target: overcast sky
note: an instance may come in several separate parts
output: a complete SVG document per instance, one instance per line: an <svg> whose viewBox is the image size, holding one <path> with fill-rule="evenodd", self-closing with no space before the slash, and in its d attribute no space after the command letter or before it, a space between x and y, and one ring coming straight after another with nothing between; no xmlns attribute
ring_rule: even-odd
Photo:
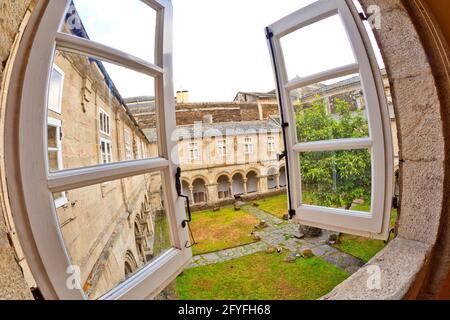
<svg viewBox="0 0 450 320"><path fill-rule="evenodd" d="M174 74L175 90L189 90L191 102L212 101L231 101L238 91L259 91L266 92L275 88L270 58L264 33L265 27L285 16L315 1L313 0L172 0L174 8ZM91 39L119 49L153 62L153 53L155 13L138 0L73 0ZM334 17L296 32L282 41L289 77L304 76L333 67L350 63L355 61L344 30L338 17ZM151 79L122 68L107 65L107 69L123 97L154 94Z"/></svg>

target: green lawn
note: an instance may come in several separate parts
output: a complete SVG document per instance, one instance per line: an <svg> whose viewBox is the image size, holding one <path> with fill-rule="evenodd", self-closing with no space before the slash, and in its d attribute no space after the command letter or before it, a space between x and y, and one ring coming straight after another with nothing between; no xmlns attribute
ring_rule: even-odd
<svg viewBox="0 0 450 320"><path fill-rule="evenodd" d="M381 250L385 247L384 241L365 238L346 234L342 234L340 237L340 243L333 246L342 251L352 255L366 262L367 262L375 255ZM370 204L363 203L356 206L351 209L359 211L370 212ZM397 218L397 213L395 209L393 209L391 215L391 228L395 226L396 216Z"/></svg>
<svg viewBox="0 0 450 320"><path fill-rule="evenodd" d="M236 212L233 207L226 207L217 212L209 211L198 212L192 215L192 221L191 225L193 234L197 243L193 248L193 254L196 255L204 253L217 251L247 244L255 242L251 236L254 226L260 222L258 219L242 210Z"/></svg>
<svg viewBox="0 0 450 320"><path fill-rule="evenodd" d="M256 202L259 204L260 209L265 211L277 217L282 218L283 218L284 215L288 213L288 211L287 194L282 194L280 195L279 195L263 199L262 199Z"/></svg>
<svg viewBox="0 0 450 320"><path fill-rule="evenodd" d="M176 290L179 300L247 300L251 299L260 300L310 300L317 299L330 291L349 276L346 272L316 257L308 259L298 259L293 263L287 263L283 261L285 254L276 254L258 253L217 264L185 270L176 280Z"/></svg>
<svg viewBox="0 0 450 320"><path fill-rule="evenodd" d="M281 218L288 213L288 205L287 194L282 194L270 197L262 199L257 201L259 208L279 218ZM312 199L310 194L303 192L302 196L304 203L313 203Z"/></svg>

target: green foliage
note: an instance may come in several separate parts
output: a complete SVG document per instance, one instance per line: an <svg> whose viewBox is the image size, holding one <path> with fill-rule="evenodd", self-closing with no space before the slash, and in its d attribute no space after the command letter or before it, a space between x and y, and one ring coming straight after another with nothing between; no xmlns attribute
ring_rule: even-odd
<svg viewBox="0 0 450 320"><path fill-rule="evenodd" d="M303 187L303 191L311 195L314 204L324 206L349 208L355 199L370 199L371 179L371 156L369 150L353 150L349 151L325 152L307 152L301 154L300 161ZM329 114L327 111L326 102L317 98L309 108L304 108L300 105L296 106L297 111L296 128L299 142L307 142L338 139L368 137L369 133L367 121L361 111L352 111L350 104L345 101L337 99L334 102L337 114Z"/></svg>

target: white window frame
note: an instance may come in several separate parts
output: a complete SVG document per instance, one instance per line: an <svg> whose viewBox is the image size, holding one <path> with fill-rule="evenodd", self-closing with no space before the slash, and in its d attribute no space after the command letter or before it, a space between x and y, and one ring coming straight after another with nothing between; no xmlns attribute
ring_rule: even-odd
<svg viewBox="0 0 450 320"><path fill-rule="evenodd" d="M53 106L48 105L49 110L50 110L56 113L61 114L62 110L62 102L64 85L65 79L65 75L64 71L55 64L53 64L52 68L52 72L55 71L61 75L61 84L59 89L59 93L58 105L53 108Z"/></svg>
<svg viewBox="0 0 450 320"><path fill-rule="evenodd" d="M133 143L133 135L130 129L126 128L124 128L124 146L125 156L125 160L133 160L135 155L134 156Z"/></svg>
<svg viewBox="0 0 450 320"><path fill-rule="evenodd" d="M188 157L189 161L197 161L201 159L200 152L200 150L198 142L189 142L188 145Z"/></svg>
<svg viewBox="0 0 450 320"><path fill-rule="evenodd" d="M99 111L99 129L100 133L105 135L107 136L111 136L111 119L109 115L104 109L100 108ZM102 120L103 117L103 122Z"/></svg>
<svg viewBox="0 0 450 320"><path fill-rule="evenodd" d="M273 24L267 28L269 49L272 55L272 61L277 82L277 89L279 101L283 108L283 117L288 126L285 130L285 137L288 148L287 153L288 157L290 201L292 208L296 212L295 221L306 225L380 239L387 239L389 232L389 225L391 209L393 184L393 158L392 135L389 123L387 103L380 71L366 30L351 0L320 0L295 12ZM346 139L301 143L297 143L297 138L294 112L290 105L290 92L308 85L343 76L359 73L365 95L367 115L369 124L370 138ZM307 205L302 203L301 181L299 155L304 152L350 150L369 149L372 155L372 193L371 214L361 212ZM337 14L340 16L349 38L357 62L353 64L339 67L306 77L289 81L280 40L283 36Z"/></svg>
<svg viewBox="0 0 450 320"><path fill-rule="evenodd" d="M56 152L57 154L57 162L58 170L63 170L64 168L63 164L62 145L61 140L62 128L62 124L61 120L49 117L48 120L48 126L50 126L56 128L56 148L51 148L47 146L47 150L52 152ZM61 197L54 200L55 202L55 207L58 208L65 206L68 202L66 192L61 192Z"/></svg>
<svg viewBox="0 0 450 320"><path fill-rule="evenodd" d="M226 139L218 139L216 144L219 156L223 157L228 155L227 144L227 143Z"/></svg>
<svg viewBox="0 0 450 320"><path fill-rule="evenodd" d="M192 252L186 244L190 242L187 230L182 223L186 218L184 199L178 197L175 186L175 176L178 160L172 151L176 146L170 135L176 128L172 62L172 24L173 10L170 0L142 0L157 12L155 63L150 63L134 56L87 39L80 38L61 32L70 0L37 1L18 49L18 57L27 54L28 63L24 69L19 62L13 66L12 75L22 89L17 104L10 95L7 101L6 116L19 115L14 125L19 128L17 137L11 137L18 145L18 149L5 155L8 188L12 210L25 255L40 290L46 299L58 299L83 300L87 298L80 283L75 288L67 287L71 262L59 226L55 205L52 194L151 172L161 172L163 180L164 201L169 222L173 247L104 295L99 299L152 299L180 273L191 262ZM47 138L48 88L56 49L85 55L100 59L155 77L157 101L160 157L156 158L93 166L48 173ZM12 174L18 170L21 174ZM42 78L46 81L35 81ZM13 130L9 126L6 131Z"/></svg>
<svg viewBox="0 0 450 320"><path fill-rule="evenodd" d="M113 157L113 149L112 142L110 139L100 138L100 163L103 164L113 163L114 162ZM102 147L102 143L103 143L107 146L106 153L103 153ZM105 155L107 160L108 161L103 161Z"/></svg>
<svg viewBox="0 0 450 320"><path fill-rule="evenodd" d="M253 142L253 138L251 137L244 137L244 154L249 155L254 153Z"/></svg>

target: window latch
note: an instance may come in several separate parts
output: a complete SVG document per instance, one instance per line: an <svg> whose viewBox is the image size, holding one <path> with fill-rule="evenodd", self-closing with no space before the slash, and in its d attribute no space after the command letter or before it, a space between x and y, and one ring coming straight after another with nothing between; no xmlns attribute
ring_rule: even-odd
<svg viewBox="0 0 450 320"><path fill-rule="evenodd" d="M287 154L286 150L285 152L284 150L282 153L277 155L277 158L279 162L285 158L286 158Z"/></svg>
<svg viewBox="0 0 450 320"><path fill-rule="evenodd" d="M189 218L182 221L182 227L184 228L188 227L189 228L189 232L192 239L192 243L190 246L189 241L186 242L185 247L186 248L190 248L197 244L193 236L192 231L190 227L190 223L192 220L190 205L190 198L187 196L182 194L181 170L181 169L182 168L178 167L176 173L176 180L175 178L176 189L178 196L183 198L186 200L186 204L188 217Z"/></svg>

